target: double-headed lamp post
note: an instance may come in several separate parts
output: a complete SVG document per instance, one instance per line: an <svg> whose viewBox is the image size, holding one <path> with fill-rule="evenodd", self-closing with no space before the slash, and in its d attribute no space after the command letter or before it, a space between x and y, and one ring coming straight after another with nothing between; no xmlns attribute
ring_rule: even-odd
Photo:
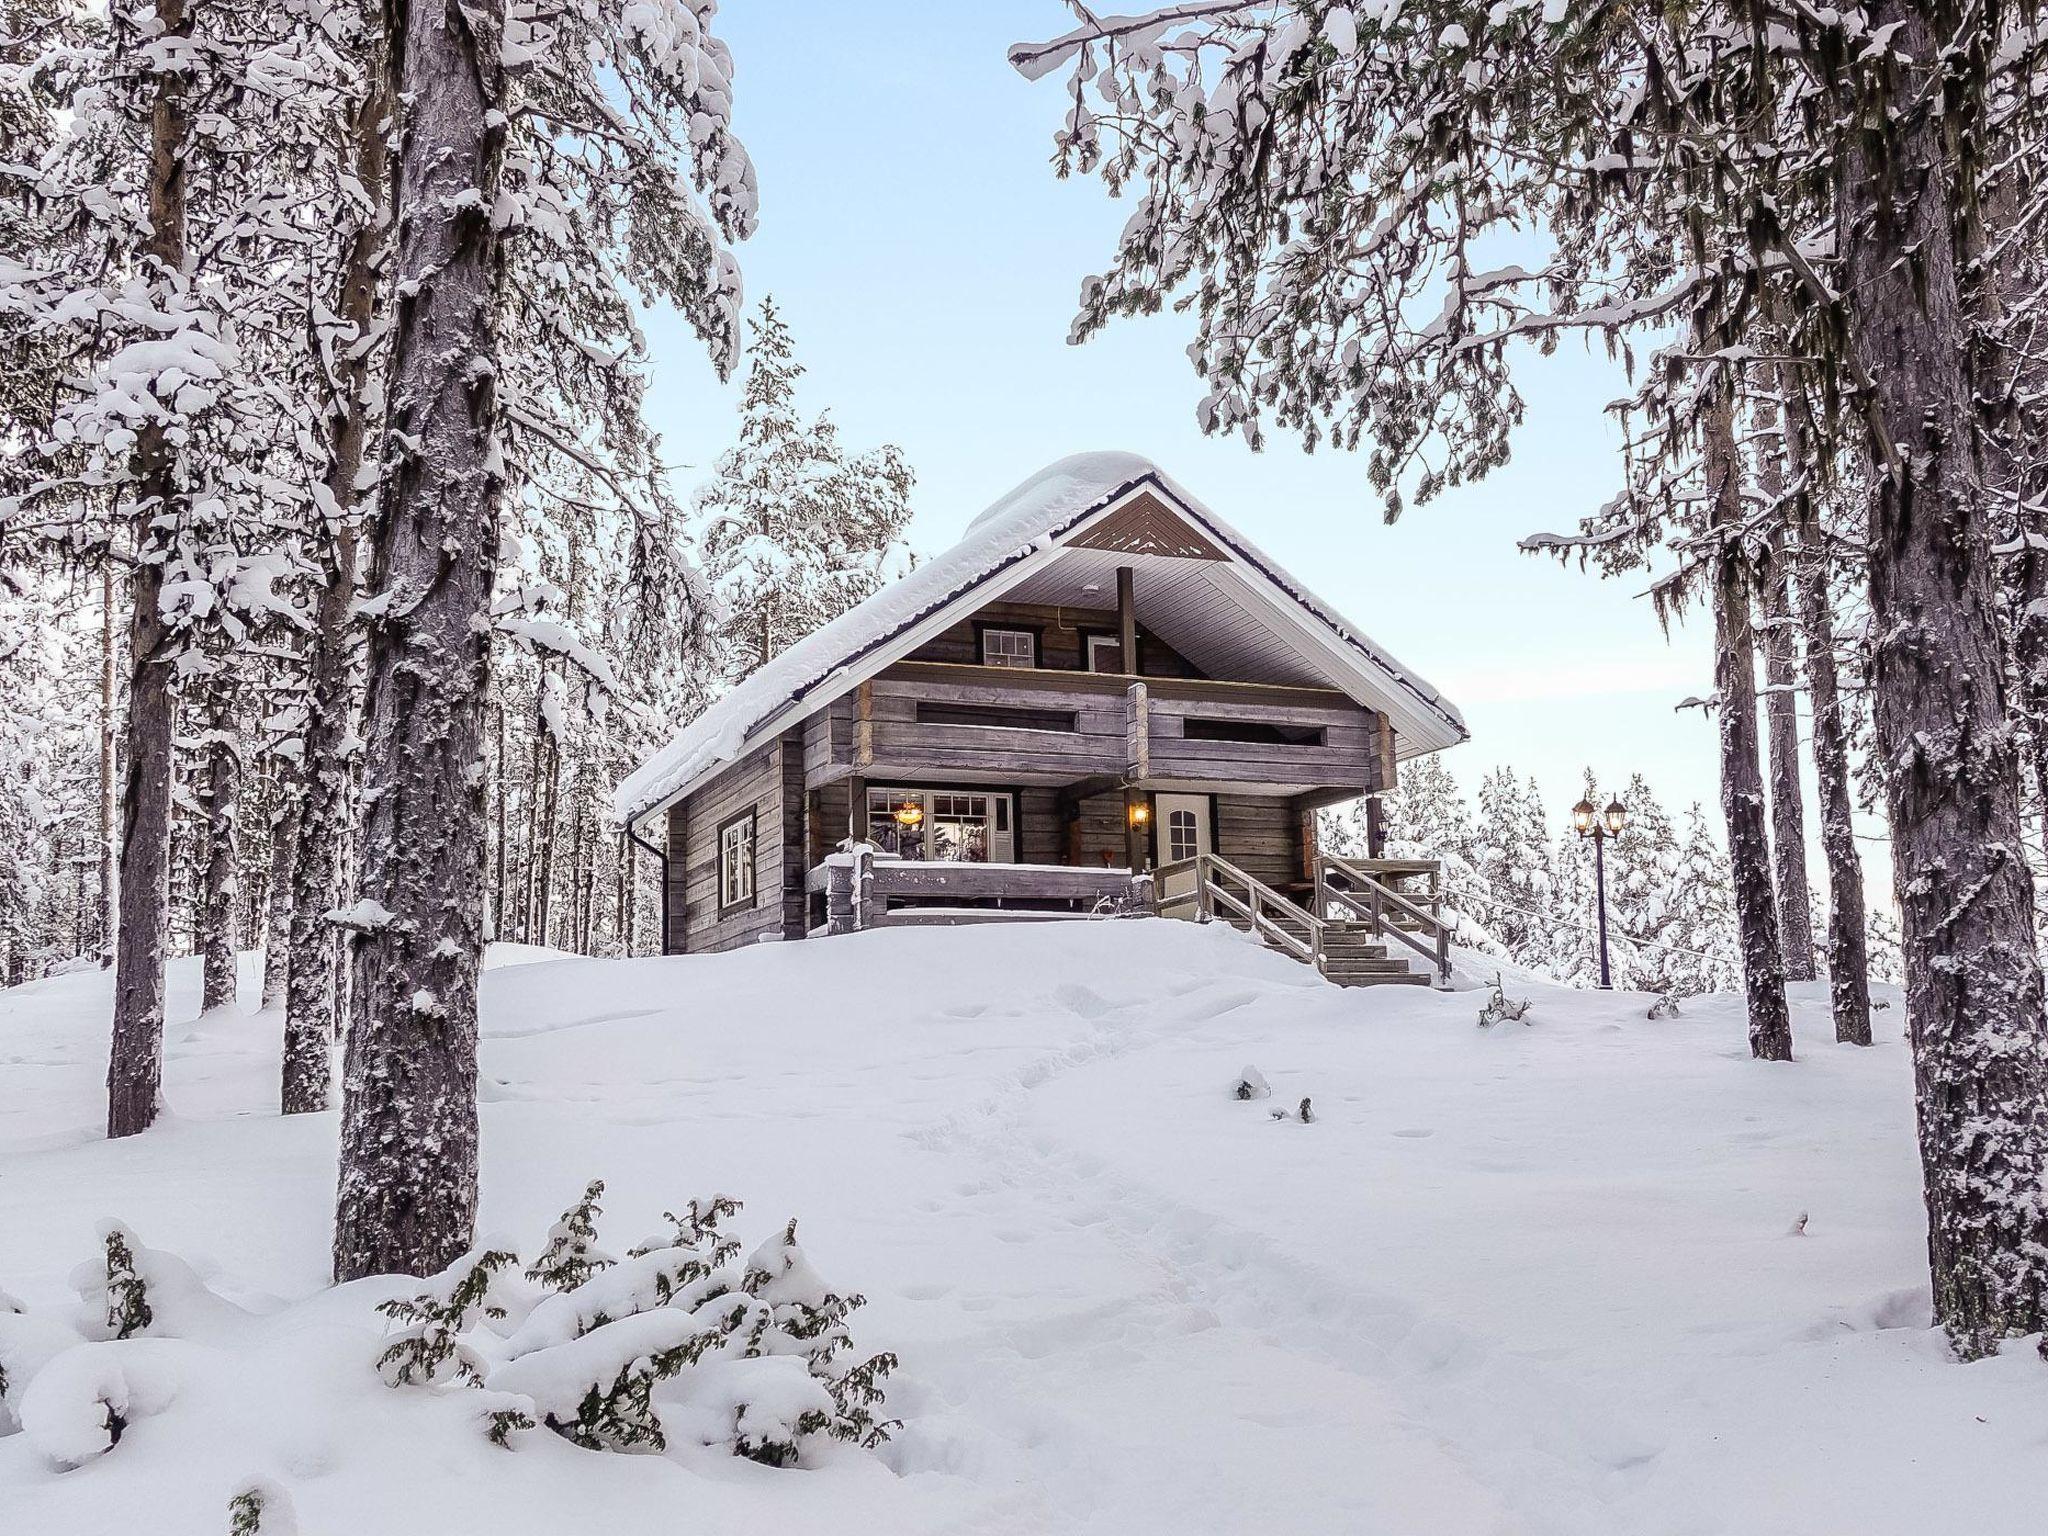
<svg viewBox="0 0 2048 1536"><path fill-rule="evenodd" d="M1617 799L1610 802L1604 812L1597 811L1590 799L1582 799L1572 810L1572 825L1579 835L1593 839L1595 852L1600 972L1600 988L1611 989L1604 870L1604 843L1608 837L1620 835L1626 825L1627 811Z"/></svg>

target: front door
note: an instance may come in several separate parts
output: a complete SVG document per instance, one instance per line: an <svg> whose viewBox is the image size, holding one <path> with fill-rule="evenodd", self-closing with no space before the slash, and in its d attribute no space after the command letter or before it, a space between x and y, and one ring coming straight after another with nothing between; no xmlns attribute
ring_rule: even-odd
<svg viewBox="0 0 2048 1536"><path fill-rule="evenodd" d="M1212 851L1210 800L1205 794L1161 793L1154 796L1159 862L1165 866ZM1160 894L1169 896L1192 891L1196 874L1190 869L1165 876Z"/></svg>

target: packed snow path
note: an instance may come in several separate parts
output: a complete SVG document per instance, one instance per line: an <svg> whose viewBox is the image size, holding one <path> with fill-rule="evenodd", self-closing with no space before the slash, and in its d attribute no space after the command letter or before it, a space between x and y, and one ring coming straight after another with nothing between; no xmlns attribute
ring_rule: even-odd
<svg viewBox="0 0 2048 1536"><path fill-rule="evenodd" d="M1336 989L1217 925L1102 923L897 931L713 957L504 965L485 980L484 1226L532 1247L590 1176L607 1180L605 1231L629 1242L679 1201L716 1187L746 1200L738 1230L754 1240L794 1214L826 1275L869 1296L855 1339L903 1355L889 1405L909 1423L886 1453L783 1473L725 1459L595 1457L546 1436L497 1452L465 1417L385 1389L354 1364L377 1329L368 1293L325 1291L335 1117L276 1117L276 1017L230 1012L193 1020L196 971L175 977L165 1125L124 1144L98 1138L109 987L99 974L0 991L0 1283L32 1306L61 1303L100 1217L119 1216L267 1320L243 1356L79 1471L55 1472L19 1434L0 1436L0 1531L219 1533L229 1493L260 1475L289 1488L304 1535L665 1527L823 1531L1599 1533L2033 1531L2048 1493L2048 1372L2029 1347L1965 1369L1928 1330L1907 1064L1895 1002L1868 1052L1832 1045L1820 987L1799 989L1799 1062L1751 1063L1732 998L1693 1001L1678 1021L1646 1021L1647 998L1509 984L1536 1001L1526 1023L1476 1029L1476 994ZM1229 1097L1246 1064L1271 1080L1270 1100ZM1272 1118L1310 1096L1315 1122Z"/></svg>

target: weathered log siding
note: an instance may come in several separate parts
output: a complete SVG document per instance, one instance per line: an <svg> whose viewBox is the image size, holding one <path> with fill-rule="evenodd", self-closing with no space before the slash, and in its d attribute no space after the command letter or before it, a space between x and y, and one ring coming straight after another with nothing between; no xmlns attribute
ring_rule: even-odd
<svg viewBox="0 0 2048 1536"><path fill-rule="evenodd" d="M1117 634L1119 617L1114 609L1087 609L997 602L989 605L957 623L912 653L911 660L979 664L981 660L978 624L985 626L1031 628L1039 631L1039 669L1085 670L1084 633ZM1139 648L1142 674L1150 676L1199 677L1204 674L1162 641L1143 631L1141 612Z"/></svg>
<svg viewBox="0 0 2048 1536"><path fill-rule="evenodd" d="M692 953L722 951L788 932L793 921L801 934L803 807L801 792L803 735L794 729L723 771L670 813L671 951ZM719 825L750 807L755 813L755 899L753 905L721 919L718 908L717 846Z"/></svg>

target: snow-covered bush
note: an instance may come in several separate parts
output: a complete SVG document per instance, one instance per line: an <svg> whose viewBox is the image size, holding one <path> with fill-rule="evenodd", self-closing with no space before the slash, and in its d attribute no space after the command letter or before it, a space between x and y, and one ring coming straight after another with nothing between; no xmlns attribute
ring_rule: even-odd
<svg viewBox="0 0 2048 1536"><path fill-rule="evenodd" d="M599 1204L604 1188L603 1180L591 1180L581 1199L567 1210L550 1231L540 1255L526 1271L527 1278L555 1292L581 1285L594 1273L617 1262L595 1246L595 1223L602 1210Z"/></svg>
<svg viewBox="0 0 2048 1536"><path fill-rule="evenodd" d="M743 1353L746 1358L797 1355L805 1361L810 1376L829 1395L830 1410L815 1406L770 1426L758 1412L751 1421L744 1406L734 1413L735 1451L772 1465L785 1465L799 1455L802 1438L816 1432L871 1448L885 1442L899 1421L878 1419L875 1412L884 1402L883 1382L899 1363L894 1353L880 1353L844 1371L836 1370L836 1357L852 1345L846 1318L866 1302L862 1295L833 1292L796 1242L796 1221L792 1219L782 1232L748 1258L742 1289L760 1306L747 1325Z"/></svg>
<svg viewBox="0 0 2048 1536"><path fill-rule="evenodd" d="M1488 997L1478 1016L1478 1026L1485 1028L1502 1021L1523 1021L1531 1005L1528 999L1511 1000L1505 995L1502 975L1497 973Z"/></svg>
<svg viewBox="0 0 2048 1536"><path fill-rule="evenodd" d="M376 1308L382 1315L405 1324L377 1360L378 1369L390 1385L429 1385L451 1380L481 1386L483 1379L483 1360L463 1335L487 1320L504 1319L510 1310L504 1295L504 1270L517 1267L517 1256L507 1248L485 1245L472 1250L443 1271L428 1290L409 1298L391 1298Z"/></svg>
<svg viewBox="0 0 2048 1536"><path fill-rule="evenodd" d="M587 1450L659 1453L680 1439L783 1467L800 1460L806 1440L820 1436L871 1448L884 1442L895 1422L880 1419L885 1379L898 1361L886 1352L841 1370L838 1362L851 1343L846 1319L864 1300L829 1287L796 1244L794 1221L740 1266L741 1245L722 1229L740 1203L722 1194L691 1200L680 1214L666 1212L670 1231L642 1242L615 1261L596 1242L602 1184L594 1181L551 1231L541 1257L521 1275L512 1251L499 1245L467 1255L417 1298L387 1301L379 1310L407 1325L378 1361L390 1384L479 1388L487 1434L498 1445L542 1425Z"/></svg>
<svg viewBox="0 0 2048 1536"><path fill-rule="evenodd" d="M1241 1101L1253 1101L1270 1097L1271 1089L1266 1079L1256 1066L1247 1065L1242 1070L1233 1090L1234 1097Z"/></svg>
<svg viewBox="0 0 2048 1536"><path fill-rule="evenodd" d="M21 1395L18 1414L22 1429L40 1452L60 1467L78 1467L113 1448L134 1420L163 1411L177 1395L176 1351L185 1346L172 1340L128 1338L80 1343L53 1356L32 1376Z"/></svg>
<svg viewBox="0 0 2048 1536"><path fill-rule="evenodd" d="M267 1479L254 1479L229 1500L229 1536L297 1536L298 1528L294 1506L287 1489Z"/></svg>

